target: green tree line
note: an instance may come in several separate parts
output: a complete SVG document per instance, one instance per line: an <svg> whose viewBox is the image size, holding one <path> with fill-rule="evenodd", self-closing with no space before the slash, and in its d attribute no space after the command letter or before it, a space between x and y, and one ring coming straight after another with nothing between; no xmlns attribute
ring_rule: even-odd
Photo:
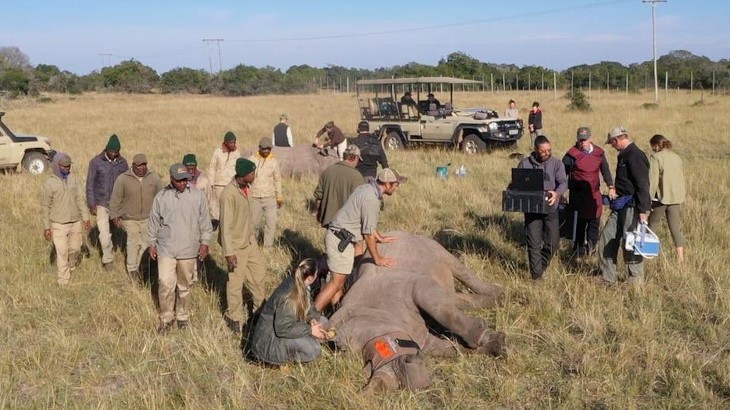
<svg viewBox="0 0 730 410"><path fill-rule="evenodd" d="M578 88L585 89L629 89L636 90L653 86L653 65L651 61L625 66L616 62L604 61L596 64L575 66L559 72L540 66L522 66L482 62L463 52L454 52L443 58L434 66L414 62L371 70L329 65L321 68L304 65L292 66L285 71L274 67L257 67L241 64L215 74L203 70L181 67L159 74L152 68L136 60L127 60L85 75L78 75L48 64L31 65L27 56L16 47L0 47L0 90L7 94L15 95L43 92L80 93L87 91L108 91L138 93L187 93L237 96L271 94L298 94L315 92L322 89L345 91L352 90L355 79L418 76L450 76L483 81L485 89L528 90L552 89L554 83L560 89ZM706 57L695 55L688 51L678 49L658 58L659 81L663 87L665 83L671 88L711 89L713 85L717 89L730 89L730 60L713 61Z"/></svg>

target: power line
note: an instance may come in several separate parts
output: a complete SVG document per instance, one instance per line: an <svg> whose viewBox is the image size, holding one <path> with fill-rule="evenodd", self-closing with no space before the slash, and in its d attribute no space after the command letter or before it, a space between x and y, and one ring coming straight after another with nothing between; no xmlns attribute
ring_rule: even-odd
<svg viewBox="0 0 730 410"><path fill-rule="evenodd" d="M653 60L654 79L655 97L655 104L658 104L659 99L658 90L657 58L656 56L657 52L656 43L655 13L656 3L666 3L668 0L642 0L643 3L647 3L651 4L652 18L652 38Z"/></svg>
<svg viewBox="0 0 730 410"><path fill-rule="evenodd" d="M111 53L101 53L97 54L101 57L101 68L111 65L110 60L110 59L112 55ZM107 62L105 65L105 57Z"/></svg>
<svg viewBox="0 0 730 410"><path fill-rule="evenodd" d="M215 42L217 45L219 64L219 74L222 70L222 65L221 48L220 43L225 40L221 38L205 38L201 40L208 44L208 50L209 68L211 76L212 74L212 68L211 47L210 49L211 43Z"/></svg>
<svg viewBox="0 0 730 410"><path fill-rule="evenodd" d="M510 20L519 18L535 16L542 16L567 12L620 4L630 2L635 0L610 0L608 1L600 1L582 5L557 8L553 9L522 13L509 15L482 20L478 20L417 27L405 28L370 32L354 33L345 33L321 36L299 37L270 38L250 39L228 40L230 42L245 42L249 43L264 42L292 42L335 39L363 37L431 30L446 28L469 26L487 24L492 24L498 21Z"/></svg>

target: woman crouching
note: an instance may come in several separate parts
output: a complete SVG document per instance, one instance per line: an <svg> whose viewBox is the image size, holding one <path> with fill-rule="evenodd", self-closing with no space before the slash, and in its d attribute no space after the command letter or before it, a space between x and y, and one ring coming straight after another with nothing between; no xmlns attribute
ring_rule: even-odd
<svg viewBox="0 0 730 410"><path fill-rule="evenodd" d="M325 340L326 333L320 320L324 322L326 318L320 316L313 307L309 286L313 284L317 277L317 265L313 259L304 259L299 264L292 275L288 276L276 289L264 305L251 338L251 351L257 359L269 364L280 365L290 362L310 362L319 357L321 353L320 340Z"/></svg>

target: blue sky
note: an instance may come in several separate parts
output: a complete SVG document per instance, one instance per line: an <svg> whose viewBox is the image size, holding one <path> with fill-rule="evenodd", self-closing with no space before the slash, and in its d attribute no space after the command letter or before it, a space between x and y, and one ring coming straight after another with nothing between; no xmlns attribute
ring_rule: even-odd
<svg viewBox="0 0 730 410"><path fill-rule="evenodd" d="M451 52L462 51L484 62L537 65L560 70L576 64L615 61L626 64L651 60L651 7L640 0L510 0L330 1L272 1L176 0L172 1L56 0L3 0L0 46L16 46L29 56L32 64L46 63L81 75L133 57L161 73L176 67L210 68L209 49L214 72L218 70L218 49L203 42L203 38L222 38L220 45L223 70L240 64L277 67L284 70L293 65L305 64L321 67L329 64L361 68L389 67L413 61L433 65ZM717 60L730 57L730 0L670 0L656 4L658 55L681 48Z"/></svg>

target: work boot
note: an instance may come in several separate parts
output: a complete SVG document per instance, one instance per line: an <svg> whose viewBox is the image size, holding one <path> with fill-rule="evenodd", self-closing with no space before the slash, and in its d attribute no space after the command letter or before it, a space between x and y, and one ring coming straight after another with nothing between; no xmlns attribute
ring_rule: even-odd
<svg viewBox="0 0 730 410"><path fill-rule="evenodd" d="M108 272L111 272L114 268L113 262L106 262L108 263L103 263L103 269Z"/></svg>
<svg viewBox="0 0 730 410"><path fill-rule="evenodd" d="M189 321L187 320L178 320L176 321L178 329L183 330L187 329L189 326Z"/></svg>
<svg viewBox="0 0 730 410"><path fill-rule="evenodd" d="M128 272L128 276L131 282L137 285L141 285L141 276L139 272L140 271L135 270L134 271L130 271Z"/></svg>
<svg viewBox="0 0 730 410"><path fill-rule="evenodd" d="M241 326L239 321L236 321L231 319L224 315L224 319L227 327L235 334L240 335L241 333Z"/></svg>

